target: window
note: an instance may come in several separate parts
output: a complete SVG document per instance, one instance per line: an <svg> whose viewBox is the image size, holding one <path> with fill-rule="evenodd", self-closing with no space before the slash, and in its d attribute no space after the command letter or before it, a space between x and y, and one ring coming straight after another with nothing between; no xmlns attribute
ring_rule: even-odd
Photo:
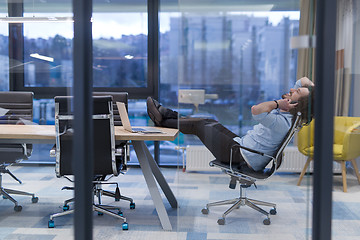
<svg viewBox="0 0 360 240"><path fill-rule="evenodd" d="M130 5L125 2L95 2L92 21L93 27L93 85L96 91L128 91L130 98L144 98L149 95L154 95L156 84L152 82L158 77L148 79L148 24L147 1L143 0ZM34 92L36 98L52 98L57 95L71 94L70 89L73 79L72 72L73 62L72 50L73 28L71 6L71 1L63 3L68 7L58 8L51 3L41 2L32 4L25 2L23 16L28 17L68 17L70 21L61 21L23 23L24 39L16 39L19 43L23 41L23 50L19 48L16 53L19 59L23 64L24 69L15 76L11 77L14 84L13 90L25 90Z"/></svg>
<svg viewBox="0 0 360 240"><path fill-rule="evenodd" d="M264 101L278 98L292 87L296 80L296 74L297 52L289 47L290 38L298 33L299 11L283 12L256 12L234 11L223 6L226 10L217 12L213 10L208 12L192 10L182 12L162 11L160 15L160 101L165 105L177 110L182 114L215 119L240 136L246 133L254 124L250 110L252 105ZM203 104L196 105L187 103L178 103L178 89L205 89L205 100ZM201 144L197 137L190 135L180 135L178 139L179 144ZM183 7L187 4L184 2Z"/></svg>

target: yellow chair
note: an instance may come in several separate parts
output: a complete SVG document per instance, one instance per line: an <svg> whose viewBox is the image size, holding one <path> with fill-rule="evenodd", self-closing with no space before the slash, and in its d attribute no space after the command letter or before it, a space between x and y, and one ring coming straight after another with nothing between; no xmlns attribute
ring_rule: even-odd
<svg viewBox="0 0 360 240"><path fill-rule="evenodd" d="M346 161L351 161L355 171L359 184L360 182L360 176L358 168L355 160L360 154L360 117L344 117L336 116L334 120L334 144L333 146L334 160L340 163L342 169L343 191L347 193L346 170ZM314 119L308 126L304 126L298 133L298 149L303 155L309 156L302 171L299 178L297 185L299 186L306 171L310 163L313 159L314 149Z"/></svg>

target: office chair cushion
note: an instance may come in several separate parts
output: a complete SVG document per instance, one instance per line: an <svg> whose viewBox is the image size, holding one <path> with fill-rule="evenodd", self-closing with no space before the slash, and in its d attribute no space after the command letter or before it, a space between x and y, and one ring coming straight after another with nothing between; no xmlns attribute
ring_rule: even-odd
<svg viewBox="0 0 360 240"><path fill-rule="evenodd" d="M274 169L274 167L270 169L268 168L263 169L265 170L260 171L256 171L252 169L245 164L242 165L238 164L234 166L233 164L232 169L231 169L229 163L224 163L217 159L210 162L210 165L214 165L226 170L231 171L232 171L237 174L249 176L258 179L265 179L269 177L273 173Z"/></svg>

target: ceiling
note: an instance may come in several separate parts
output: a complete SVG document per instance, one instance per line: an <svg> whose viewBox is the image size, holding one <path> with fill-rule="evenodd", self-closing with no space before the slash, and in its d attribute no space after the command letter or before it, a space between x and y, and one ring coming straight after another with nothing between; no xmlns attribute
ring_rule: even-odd
<svg viewBox="0 0 360 240"><path fill-rule="evenodd" d="M299 11L299 6L300 0L277 0L273 1L269 0L159 0L160 4L160 11L167 12L177 12L181 11L186 12L206 12L239 11ZM2 0L0 3L0 13L7 13L7 1L14 3L24 2L24 8L25 12L51 13L56 12L72 12L72 0ZM93 0L93 7L95 12L145 12L147 0Z"/></svg>

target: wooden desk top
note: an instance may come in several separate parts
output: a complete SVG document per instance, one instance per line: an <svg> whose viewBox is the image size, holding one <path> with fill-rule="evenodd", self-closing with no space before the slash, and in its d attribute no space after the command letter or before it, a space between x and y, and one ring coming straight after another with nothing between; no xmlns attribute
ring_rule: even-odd
<svg viewBox="0 0 360 240"><path fill-rule="evenodd" d="M55 142L55 126L53 125L11 125L4 124L0 125L0 139L23 139L50 140L54 140Z"/></svg>
<svg viewBox="0 0 360 240"><path fill-rule="evenodd" d="M55 141L55 129L54 125L7 125L3 124L5 125L0 125L0 139L22 139L47 140L51 140ZM127 131L121 126L115 126L115 140L123 140L146 141L171 141L175 140L178 135L179 131L176 129L167 128L155 127L164 133L145 133L147 134L139 133L131 133Z"/></svg>

